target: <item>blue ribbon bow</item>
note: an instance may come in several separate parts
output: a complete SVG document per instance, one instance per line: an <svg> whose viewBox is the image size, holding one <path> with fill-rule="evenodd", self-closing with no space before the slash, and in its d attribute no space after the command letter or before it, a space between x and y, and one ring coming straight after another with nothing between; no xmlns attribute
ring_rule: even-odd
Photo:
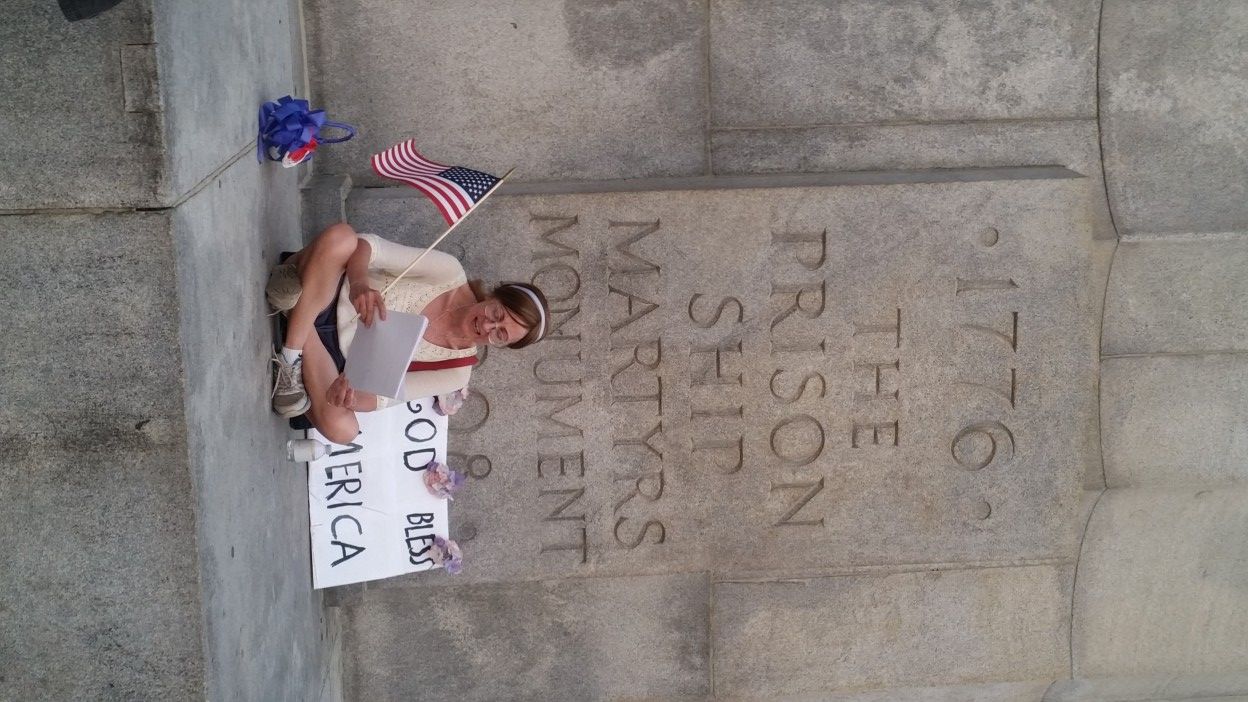
<svg viewBox="0 0 1248 702"><path fill-rule="evenodd" d="M300 149L316 141L320 143L337 143L345 141L355 136L355 129L349 125L328 120L324 110L311 111L309 101L287 95L274 102L267 102L260 107L256 160L261 163L265 157L279 162L289 153ZM339 128L347 132L345 136L331 139L320 136L320 130L325 127Z"/></svg>

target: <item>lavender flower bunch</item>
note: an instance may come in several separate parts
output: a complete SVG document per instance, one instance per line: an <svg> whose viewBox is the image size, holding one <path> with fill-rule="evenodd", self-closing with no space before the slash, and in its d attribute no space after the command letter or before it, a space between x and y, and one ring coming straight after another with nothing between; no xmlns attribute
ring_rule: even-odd
<svg viewBox="0 0 1248 702"><path fill-rule="evenodd" d="M453 500L453 494L459 490L465 481L465 476L441 463L433 462L424 471L423 480L430 493L436 497Z"/></svg>
<svg viewBox="0 0 1248 702"><path fill-rule="evenodd" d="M448 574L453 575L459 574L462 569L462 553L458 545L455 541L438 536L435 540L429 554L435 565L443 567Z"/></svg>
<svg viewBox="0 0 1248 702"><path fill-rule="evenodd" d="M465 387L446 394L435 396L433 404L433 408L436 413L442 416L449 416L454 414L461 409L465 401L469 395L469 390Z"/></svg>

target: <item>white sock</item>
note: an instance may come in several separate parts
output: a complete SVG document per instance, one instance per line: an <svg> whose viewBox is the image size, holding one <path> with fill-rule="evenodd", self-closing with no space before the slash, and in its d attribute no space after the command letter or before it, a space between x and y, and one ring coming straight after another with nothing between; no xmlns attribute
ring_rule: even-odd
<svg viewBox="0 0 1248 702"><path fill-rule="evenodd" d="M283 346L281 349L281 354L283 358L288 364L292 364L302 356L302 351L300 350L293 349Z"/></svg>

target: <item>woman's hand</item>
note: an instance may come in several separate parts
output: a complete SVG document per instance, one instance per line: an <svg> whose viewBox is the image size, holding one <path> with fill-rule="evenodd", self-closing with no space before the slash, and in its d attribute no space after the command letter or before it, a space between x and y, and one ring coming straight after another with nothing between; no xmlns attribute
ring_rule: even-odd
<svg viewBox="0 0 1248 702"><path fill-rule="evenodd" d="M355 309L360 316L361 320L365 326L371 326L376 319L386 320L386 310L384 300L380 292L372 288L367 283L351 284L350 291L350 298Z"/></svg>
<svg viewBox="0 0 1248 702"><path fill-rule="evenodd" d="M354 389L350 387L344 374L340 374L331 384L327 391L327 401L332 406L353 409L356 401L356 393Z"/></svg>

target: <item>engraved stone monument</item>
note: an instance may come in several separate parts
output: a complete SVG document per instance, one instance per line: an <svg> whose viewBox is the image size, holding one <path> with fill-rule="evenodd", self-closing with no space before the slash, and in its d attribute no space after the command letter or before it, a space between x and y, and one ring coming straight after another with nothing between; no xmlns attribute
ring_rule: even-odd
<svg viewBox="0 0 1248 702"><path fill-rule="evenodd" d="M0 219L0 299L12 320L1 353L0 699L601 700L777 700L793 702L1102 702L1248 700L1248 245L1247 0L255 0L223 13L191 0L127 0L94 18L70 22L50 0L16 0L0 31ZM277 257L338 220L409 245L431 243L444 220L417 192L374 175L368 156L408 138L431 158L513 176L443 244L476 278L535 282L553 304L549 338L527 349L483 352L466 406L450 420L450 463L470 477L449 508L450 533L465 555L462 575L431 571L317 592L310 581L307 475L281 457L289 426L269 411L271 323L262 288ZM256 103L286 94L306 97L359 132L294 170L254 162Z"/></svg>
<svg viewBox="0 0 1248 702"><path fill-rule="evenodd" d="M1244 3L1105 0L874 3L849 0L526 1L488 8L370 0L358 7L312 2L313 89L327 102L360 106L361 137L320 165L353 181L343 214L354 227L420 246L438 235L436 212L416 193L376 178L363 157L410 136L431 156L517 174L447 242L472 276L537 283L554 306L551 336L524 351L490 350L473 376L472 399L451 422L450 453L471 479L450 510L452 536L464 546L464 573L384 580L344 595L344 688L361 699L423 695L444 699L826 699L847 702L1076 702L1246 694L1248 618L1221 615L1248 590L1230 564L1242 526L1240 431L1245 316L1236 294L1248 225L1234 176L1248 159L1234 130L1245 81L1232 58L1248 21ZM427 664L413 669L405 653L417 647Z"/></svg>
<svg viewBox="0 0 1248 702"><path fill-rule="evenodd" d="M547 292L554 316L548 340L523 353L494 352L478 369L471 404L452 421L452 448L479 484L455 504L454 521L471 535L473 562L465 580L516 580L559 574L611 575L700 571L790 573L871 565L1055 558L1069 549L1082 474L1095 464L1095 368L1100 296L1087 205L1076 174L1053 168L1040 180L501 197L463 228L466 266L489 280L529 280ZM423 205L415 192L409 198L358 198L351 219L364 230L393 231Z"/></svg>

